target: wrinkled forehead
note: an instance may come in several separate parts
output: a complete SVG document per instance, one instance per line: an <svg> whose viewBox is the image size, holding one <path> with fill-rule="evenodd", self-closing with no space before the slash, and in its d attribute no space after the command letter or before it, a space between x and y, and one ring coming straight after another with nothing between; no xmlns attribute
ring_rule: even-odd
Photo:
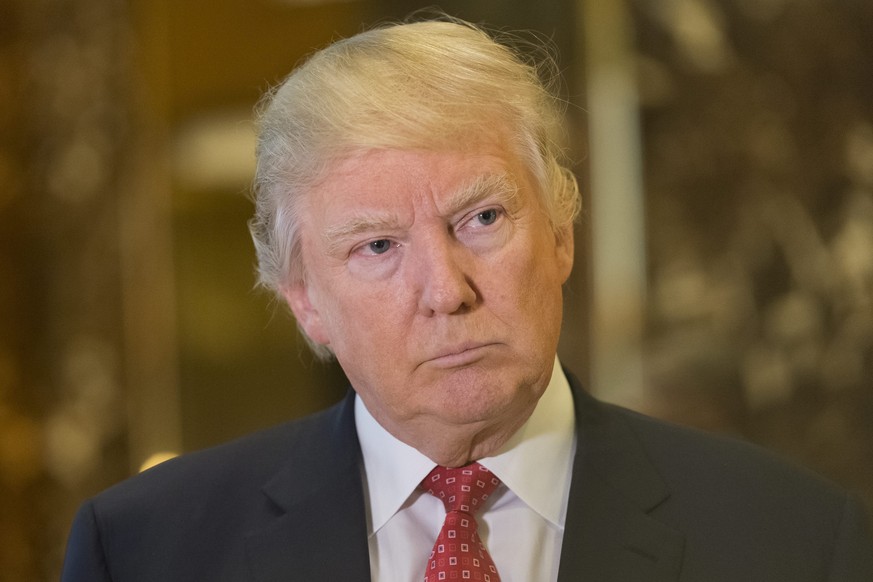
<svg viewBox="0 0 873 582"><path fill-rule="evenodd" d="M343 145L321 155L317 169L311 173L310 191L318 189L326 182L336 177L337 173L348 172L353 166L358 174L365 175L367 165L377 172L385 156L379 156L379 152L417 152L437 155L446 154L465 157L496 155L504 159L512 179L518 182L528 182L536 189L535 171L527 153L527 147L497 122L485 128L477 127L458 135L423 135L407 134L400 136L388 133L363 139L350 135Z"/></svg>

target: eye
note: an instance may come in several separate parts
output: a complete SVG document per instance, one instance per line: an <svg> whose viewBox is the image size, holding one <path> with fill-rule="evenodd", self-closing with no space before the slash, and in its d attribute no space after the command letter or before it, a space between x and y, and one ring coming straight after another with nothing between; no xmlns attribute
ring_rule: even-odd
<svg viewBox="0 0 873 582"><path fill-rule="evenodd" d="M505 210L499 206L492 207L479 210L475 210L466 216L458 225L458 231L464 230L468 230L475 233L481 230L481 234L486 234L498 229L505 214Z"/></svg>
<svg viewBox="0 0 873 582"><path fill-rule="evenodd" d="M377 255L382 254L386 252L391 249L392 243L387 239L380 239L378 240L372 241L367 244L367 249L373 254Z"/></svg>
<svg viewBox="0 0 873 582"><path fill-rule="evenodd" d="M496 221L499 216L499 210L495 208L491 208L478 213L476 217L481 224L486 226L492 224Z"/></svg>

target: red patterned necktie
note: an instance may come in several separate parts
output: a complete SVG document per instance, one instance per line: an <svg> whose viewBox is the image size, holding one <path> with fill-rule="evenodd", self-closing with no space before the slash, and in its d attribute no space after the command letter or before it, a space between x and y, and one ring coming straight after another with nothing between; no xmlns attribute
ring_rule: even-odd
<svg viewBox="0 0 873 582"><path fill-rule="evenodd" d="M481 582L499 582L500 578L493 562L477 533L478 525L474 515L501 482L489 470L477 463L472 464L457 468L436 467L421 483L422 489L442 500L447 513L446 518L429 558L425 574L425 582L435 582L443 580L477 580Z"/></svg>

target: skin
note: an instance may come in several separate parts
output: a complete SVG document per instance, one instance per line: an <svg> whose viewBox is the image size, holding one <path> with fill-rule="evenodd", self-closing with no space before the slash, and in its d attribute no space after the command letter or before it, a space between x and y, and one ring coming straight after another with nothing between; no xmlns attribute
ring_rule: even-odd
<svg viewBox="0 0 873 582"><path fill-rule="evenodd" d="M397 438L444 466L460 466L493 453L528 419L550 379L561 324L563 284L569 275L573 260L572 230L555 234L541 208L533 183L523 165L500 143L484 143L456 151L402 150L369 150L339 161L327 178L309 193L303 207L301 239L304 280L288 285L283 292L297 320L312 340L331 347L352 385L378 422Z"/></svg>

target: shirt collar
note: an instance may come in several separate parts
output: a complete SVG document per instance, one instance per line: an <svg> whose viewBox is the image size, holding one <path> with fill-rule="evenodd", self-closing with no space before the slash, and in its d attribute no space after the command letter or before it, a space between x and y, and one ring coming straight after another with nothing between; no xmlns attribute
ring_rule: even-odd
<svg viewBox="0 0 873 582"><path fill-rule="evenodd" d="M518 497L541 516L559 527L563 527L566 510L566 496L554 494L566 489L570 479L575 445L575 420L572 397L569 385L556 356L550 382L528 421L509 439L496 455L478 461L494 473ZM371 521L369 534L376 532L399 510L434 466L434 462L414 448L395 438L374 419L360 398L355 399L355 416L357 432L363 455Z"/></svg>
<svg viewBox="0 0 873 582"><path fill-rule="evenodd" d="M394 437L375 420L359 396L355 398L355 422L364 462L365 483L369 500L371 524L368 534L372 534L380 529L401 507L435 465L434 462L414 448Z"/></svg>
<svg viewBox="0 0 873 582"><path fill-rule="evenodd" d="M480 459L480 463L491 471L506 485L508 489L542 517L562 529L565 524L567 495L561 493L569 489L576 443L575 434L575 417L572 393L567 379L556 356L550 383L528 421L514 434L494 456Z"/></svg>

